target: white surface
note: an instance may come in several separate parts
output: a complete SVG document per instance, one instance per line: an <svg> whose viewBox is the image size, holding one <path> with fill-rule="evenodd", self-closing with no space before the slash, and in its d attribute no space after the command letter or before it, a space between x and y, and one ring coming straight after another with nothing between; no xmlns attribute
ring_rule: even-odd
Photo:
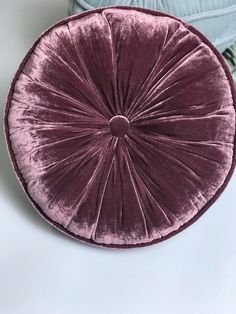
<svg viewBox="0 0 236 314"><path fill-rule="evenodd" d="M35 211L22 190L11 168L1 128L0 174L0 314L11 314L128 314L232 314L236 314L236 230L235 226L236 218L236 173L221 197L209 211L190 227L178 235L160 244L144 248L125 250L102 249L79 243L63 235L47 224ZM0 96L2 113L9 84L20 62L38 35L53 23L67 15L67 0L57 0L16 0L12 1L0 0Z"/></svg>

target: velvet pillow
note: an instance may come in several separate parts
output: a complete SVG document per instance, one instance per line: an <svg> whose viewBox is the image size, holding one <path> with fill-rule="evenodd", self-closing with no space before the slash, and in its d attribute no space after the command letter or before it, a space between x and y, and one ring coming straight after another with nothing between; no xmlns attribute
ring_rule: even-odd
<svg viewBox="0 0 236 314"><path fill-rule="evenodd" d="M74 14L86 10L90 10L95 8L116 5L122 5L142 7L171 14L182 19L196 28L200 31L222 52L236 41L236 4L235 0L208 0L204 1L200 0L183 0L179 1L175 0L167 0L163 1L155 0L69 0L69 14Z"/></svg>
<svg viewBox="0 0 236 314"><path fill-rule="evenodd" d="M35 43L23 61L13 81L7 101L5 117L5 130L10 155L16 172L27 194L37 210L49 223L74 238L98 245L122 248L148 245L165 239L184 229L203 214L222 192L232 174L235 162L235 93L232 78L221 56L208 40L191 26L173 17L149 10L119 7L91 11L65 19L47 30Z"/></svg>

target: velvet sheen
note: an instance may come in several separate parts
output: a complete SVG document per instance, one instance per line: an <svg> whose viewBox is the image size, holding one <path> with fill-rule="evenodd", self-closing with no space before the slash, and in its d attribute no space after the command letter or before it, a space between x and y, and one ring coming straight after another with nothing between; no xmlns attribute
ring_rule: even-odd
<svg viewBox="0 0 236 314"><path fill-rule="evenodd" d="M216 200L231 176L235 162L235 93L232 79L222 58L215 48L195 29L173 17L149 10L119 7L91 11L65 19L52 27L38 39L24 60L13 81L6 106L5 127L8 145L14 167L25 190L38 211L52 224L65 233L75 238L94 244L116 247L133 247L151 244L165 239L182 230L195 220Z"/></svg>
<svg viewBox="0 0 236 314"><path fill-rule="evenodd" d="M236 41L236 0L167 0L163 1L157 0L69 0L69 8L68 10L69 14L73 14L101 7L116 5L121 5L141 7L163 12L173 15L181 19L190 24L200 31L222 52Z"/></svg>

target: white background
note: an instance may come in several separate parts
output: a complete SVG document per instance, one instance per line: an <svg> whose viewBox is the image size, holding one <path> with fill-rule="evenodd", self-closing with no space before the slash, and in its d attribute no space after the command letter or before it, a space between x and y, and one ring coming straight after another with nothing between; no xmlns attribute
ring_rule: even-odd
<svg viewBox="0 0 236 314"><path fill-rule="evenodd" d="M77 242L60 233L46 223L35 211L22 190L13 172L6 151L2 128L1 127L0 140L0 308L1 314L129 314L236 314L236 197L236 173L223 194L209 211L190 227L178 235L160 244L144 248L121 250L99 248ZM5 100L10 82L20 62L38 35L51 25L67 15L67 0L58 0L0 0L0 106L2 116Z"/></svg>

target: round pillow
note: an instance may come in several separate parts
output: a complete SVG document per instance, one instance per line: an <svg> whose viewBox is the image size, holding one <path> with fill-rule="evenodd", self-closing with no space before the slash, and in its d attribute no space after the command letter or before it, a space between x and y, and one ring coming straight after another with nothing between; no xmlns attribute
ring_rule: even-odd
<svg viewBox="0 0 236 314"><path fill-rule="evenodd" d="M218 50L222 52L236 41L236 5L235 0L212 0L208 1L196 0L187 0L179 1L167 0L163 1L155 0L69 0L69 4L68 13L71 15L80 12L106 6L116 5L137 6L167 13L180 18L193 26L203 33L218 49Z"/></svg>
<svg viewBox="0 0 236 314"><path fill-rule="evenodd" d="M232 79L222 57L207 39L191 26L173 17L150 10L124 7L116 7L90 11L62 20L44 33L36 42L26 56L14 79L8 96L5 115L5 130L10 155L16 172L27 194L37 210L48 222L71 237L90 243L109 247L124 248L148 245L166 239L184 229L203 214L222 192L232 174L235 162L235 93Z"/></svg>

